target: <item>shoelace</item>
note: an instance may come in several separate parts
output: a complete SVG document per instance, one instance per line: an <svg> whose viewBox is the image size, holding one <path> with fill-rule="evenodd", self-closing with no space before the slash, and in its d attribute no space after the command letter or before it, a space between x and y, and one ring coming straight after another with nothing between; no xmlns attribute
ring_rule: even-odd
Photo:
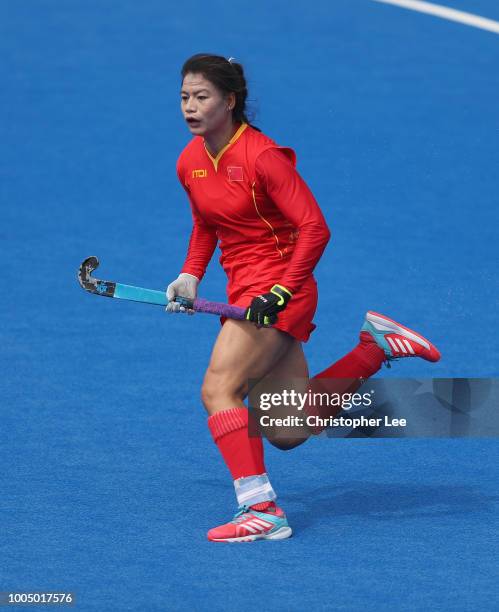
<svg viewBox="0 0 499 612"><path fill-rule="evenodd" d="M384 360L383 363L386 367L386 368L391 369L391 362L397 361L403 358L402 356L398 357L390 357ZM409 354L411 355L406 355L405 357L413 357L417 356L415 355Z"/></svg>
<svg viewBox="0 0 499 612"><path fill-rule="evenodd" d="M250 512L250 508L246 506L241 506L238 510L233 519L231 522L235 524L238 524L245 521L246 519L246 515L251 513Z"/></svg>

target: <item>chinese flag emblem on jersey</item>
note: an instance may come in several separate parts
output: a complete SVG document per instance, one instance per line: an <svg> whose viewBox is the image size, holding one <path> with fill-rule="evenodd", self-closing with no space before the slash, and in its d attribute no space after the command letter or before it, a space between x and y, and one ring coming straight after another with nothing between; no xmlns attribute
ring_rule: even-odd
<svg viewBox="0 0 499 612"><path fill-rule="evenodd" d="M240 167L229 166L227 169L229 180L230 181L243 181L243 169L244 168Z"/></svg>

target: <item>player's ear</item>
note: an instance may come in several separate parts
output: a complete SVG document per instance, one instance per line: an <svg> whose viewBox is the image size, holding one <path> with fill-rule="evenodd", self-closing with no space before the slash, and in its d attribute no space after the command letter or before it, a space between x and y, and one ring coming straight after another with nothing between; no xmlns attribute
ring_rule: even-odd
<svg viewBox="0 0 499 612"><path fill-rule="evenodd" d="M231 92L227 95L226 100L226 106L228 111L230 111L234 110L236 100L235 93Z"/></svg>

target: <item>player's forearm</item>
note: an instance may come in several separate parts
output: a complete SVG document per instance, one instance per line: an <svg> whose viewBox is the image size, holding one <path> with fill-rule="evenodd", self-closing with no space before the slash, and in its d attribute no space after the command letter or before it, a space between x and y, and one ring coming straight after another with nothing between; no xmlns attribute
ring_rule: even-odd
<svg viewBox="0 0 499 612"><path fill-rule="evenodd" d="M192 274L201 280L212 257L218 241L215 231L206 226L195 224L192 231L187 252L186 258L180 272Z"/></svg>
<svg viewBox="0 0 499 612"><path fill-rule="evenodd" d="M330 231L326 223L321 221L308 223L300 228L300 233L292 256L284 276L279 282L281 284L294 294L299 290L304 282L313 272L324 251L324 250L330 239L331 235Z"/></svg>

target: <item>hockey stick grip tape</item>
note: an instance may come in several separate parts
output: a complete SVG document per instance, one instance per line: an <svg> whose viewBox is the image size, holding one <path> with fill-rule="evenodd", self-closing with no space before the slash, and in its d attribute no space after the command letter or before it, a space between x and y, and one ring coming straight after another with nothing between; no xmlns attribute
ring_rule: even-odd
<svg viewBox="0 0 499 612"><path fill-rule="evenodd" d="M180 297L176 297L174 300L187 308L190 308L197 312L213 314L232 319L241 320L245 319L245 309L240 307L234 306L228 304L210 301L202 298L198 298L193 301Z"/></svg>

